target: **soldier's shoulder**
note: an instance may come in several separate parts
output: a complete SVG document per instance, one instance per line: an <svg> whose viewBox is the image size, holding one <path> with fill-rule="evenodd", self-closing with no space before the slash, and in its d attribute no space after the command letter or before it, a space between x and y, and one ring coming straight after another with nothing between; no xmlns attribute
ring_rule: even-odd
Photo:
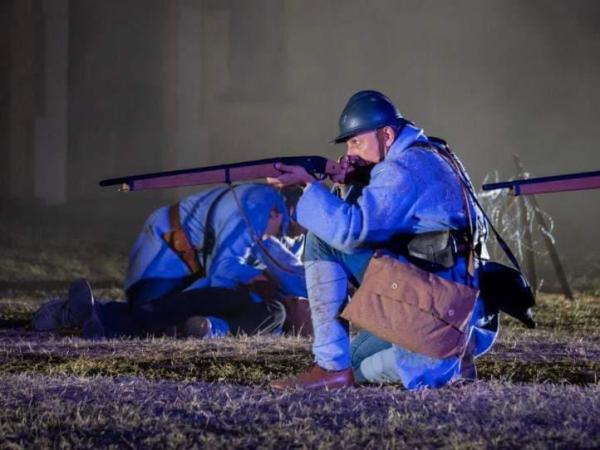
<svg viewBox="0 0 600 450"><path fill-rule="evenodd" d="M397 154L392 158L389 159L389 163L396 164L402 167L412 169L423 166L436 165L443 163L443 159L439 154L435 146L426 142L415 142L409 146L403 151Z"/></svg>

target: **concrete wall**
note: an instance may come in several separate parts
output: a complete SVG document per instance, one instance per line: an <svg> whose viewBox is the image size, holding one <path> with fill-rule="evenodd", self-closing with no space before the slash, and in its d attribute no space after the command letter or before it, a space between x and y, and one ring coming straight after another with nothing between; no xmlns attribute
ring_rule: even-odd
<svg viewBox="0 0 600 450"><path fill-rule="evenodd" d="M247 98L230 96L232 81L240 78L233 72L234 41L248 32L242 27L234 27L232 16L244 16L247 12L239 5L207 12L206 87L206 110L212 161L216 163L258 156L306 153L336 155L344 150L326 144L337 132L337 118L347 98L356 90L368 88L380 89L393 99L405 115L425 128L427 133L446 138L463 159L477 185L495 169L503 179L516 174L512 154L519 154L529 172L536 176L600 169L600 156L595 143L600 140L600 81L600 3L588 0L576 2L473 0L346 1L286 0L283 12L275 7L275 14L251 19L256 29L272 32L270 39L277 39L282 24L284 33L283 57L269 63L258 58L248 64L244 76L256 77L256 71L271 77L277 94ZM555 219L559 250L578 264L600 240L598 191L540 196L539 202ZM261 49L249 48L253 55L260 55Z"/></svg>
<svg viewBox="0 0 600 450"><path fill-rule="evenodd" d="M503 179L515 173L512 154L517 152L534 176L600 168L598 116L600 101L600 2L593 0L558 2L543 0L327 0L70 0L67 22L51 22L48 8L63 7L66 1L8 0L0 4L0 142L3 164L0 169L1 198L65 198L83 201L114 198L114 192L97 188L98 179L121 174L171 169L277 155L316 154L336 156L344 150L327 143L336 134L338 114L349 96L358 89L380 89L391 97L406 116L425 128L426 132L446 138L460 154L477 184L495 168ZM539 201L557 219L558 236L573 255L600 238L598 191L544 196ZM48 165L43 162L61 146L35 136L35 123L41 116L67 132L66 186L57 186L52 194L49 181L29 182ZM48 78L51 63L58 64L68 54L68 123L57 119L61 95L51 100L49 79L60 85L60 77ZM52 23L63 34L68 27L68 50L47 42ZM135 198L168 202L190 190L159 194L141 193ZM66 163L54 162L58 176ZM589 237L585 241L570 236Z"/></svg>

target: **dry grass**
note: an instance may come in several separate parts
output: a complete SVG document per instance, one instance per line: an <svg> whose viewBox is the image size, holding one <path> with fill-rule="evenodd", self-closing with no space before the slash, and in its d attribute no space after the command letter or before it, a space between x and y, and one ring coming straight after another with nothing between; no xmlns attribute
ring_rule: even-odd
<svg viewBox="0 0 600 450"><path fill-rule="evenodd" d="M572 303L557 295L541 295L537 309L538 329L528 331L510 320L503 320L501 337L492 351L477 361L480 382L433 391L407 392L396 386L369 386L337 392L272 392L268 380L297 372L311 362L310 341L298 338L253 337L213 341L158 339L88 342L68 333L60 337L28 330L29 317L40 302L50 297L64 295L68 280L84 275L101 284L100 297L121 298L120 275L125 263L125 245L112 245L115 239L88 230L83 247L72 243L66 231L56 232L52 226L15 231L12 224L0 221L1 250L0 267L0 448L209 448L373 448L600 448L600 296L581 294Z"/></svg>
<svg viewBox="0 0 600 450"><path fill-rule="evenodd" d="M224 383L152 381L142 377L56 377L21 375L3 377L0 386L4 407L0 413L0 433L15 446L92 448L97 446L168 448L435 448L592 448L600 445L597 427L600 389L598 385L587 387L479 382L472 385L435 391L408 392L395 388L368 387L336 392L303 393L295 392L277 393L261 387Z"/></svg>
<svg viewBox="0 0 600 450"><path fill-rule="evenodd" d="M585 318L600 305L600 298L583 297L575 305L555 297L542 297L540 330L529 331L508 323L496 348L478 361L481 378L477 383L434 391L408 392L393 386L364 387L340 392L272 392L267 380L296 372L310 362L309 340L293 338L253 337L210 341L159 339L89 342L73 336L54 336L16 327L0 331L0 448L41 447L90 448L99 446L169 448L434 448L598 448L600 444L600 333L587 327ZM562 323L545 325L542 318L556 307ZM584 331L570 328L570 324L584 325Z"/></svg>

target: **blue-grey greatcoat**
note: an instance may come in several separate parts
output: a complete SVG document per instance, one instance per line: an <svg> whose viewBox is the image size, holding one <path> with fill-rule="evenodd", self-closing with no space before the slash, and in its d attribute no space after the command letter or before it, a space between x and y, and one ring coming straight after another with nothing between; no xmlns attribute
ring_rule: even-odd
<svg viewBox="0 0 600 450"><path fill-rule="evenodd" d="M344 253L351 254L366 246L376 248L379 243L383 244L396 234L416 234L445 230L465 230L467 226L463 195L456 175L449 165L435 152L414 145L419 142L427 142L427 138L421 129L408 123L402 130L383 161L374 166L369 183L355 203L351 204L331 193L327 187L320 183L313 183L308 186L300 200L297 209L298 221L328 245ZM443 385L458 377L460 370L460 362L458 356L440 360L411 352L395 344L360 361L360 372L370 382L400 381L409 389L428 386L435 387ZM497 333L480 328L485 320L482 301L478 298L471 320L471 338L475 348L475 354L480 355L490 348ZM440 276L464 284L468 283L466 262L464 258L458 258L457 263L451 269L435 273ZM478 223L478 228L481 232L486 226L473 204L469 201L471 210Z"/></svg>
<svg viewBox="0 0 600 450"><path fill-rule="evenodd" d="M215 240L214 249L207 259L206 276L197 280L185 289L194 289L206 287L218 287L233 288L258 276L266 268L286 288L286 294L305 295L303 267L297 258L286 251L277 239L268 239L259 246L256 241L261 239L267 227L269 212L275 207L283 216L284 230L288 220L287 209L280 193L269 185L254 183L236 185L235 192L249 224L246 221L231 191L224 193L214 208L212 218ZM162 207L153 212L147 220L131 251L125 283L126 290L145 280L163 280L167 290L179 285L191 274L186 265L164 240L163 235L170 230L168 207ZM204 244L204 230L209 207L218 196L230 188L219 187L186 197L179 203L181 223L193 247L201 251ZM292 266L291 271L277 272L271 260L264 257L264 248L278 255L283 266ZM142 291L136 301L144 302L168 292Z"/></svg>

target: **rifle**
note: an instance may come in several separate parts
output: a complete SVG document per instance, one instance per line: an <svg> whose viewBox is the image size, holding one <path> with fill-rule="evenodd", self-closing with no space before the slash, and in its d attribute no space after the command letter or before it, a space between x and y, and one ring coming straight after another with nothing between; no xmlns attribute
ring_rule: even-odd
<svg viewBox="0 0 600 450"><path fill-rule="evenodd" d="M291 157L280 157L196 168L134 175L101 180L99 183L102 187L118 185L120 191L125 192L152 189L169 188L207 184L228 183L270 177L278 177L282 172L275 168L275 163L282 163L288 165L303 166L308 173L318 179L322 179L340 174L342 170L339 163L320 156L293 156Z"/></svg>
<svg viewBox="0 0 600 450"><path fill-rule="evenodd" d="M528 195L569 191L595 189L600 189L600 171L587 172L525 179L494 183L485 184L481 187L484 191L488 191L500 189L510 189L510 193L515 196L522 195Z"/></svg>

